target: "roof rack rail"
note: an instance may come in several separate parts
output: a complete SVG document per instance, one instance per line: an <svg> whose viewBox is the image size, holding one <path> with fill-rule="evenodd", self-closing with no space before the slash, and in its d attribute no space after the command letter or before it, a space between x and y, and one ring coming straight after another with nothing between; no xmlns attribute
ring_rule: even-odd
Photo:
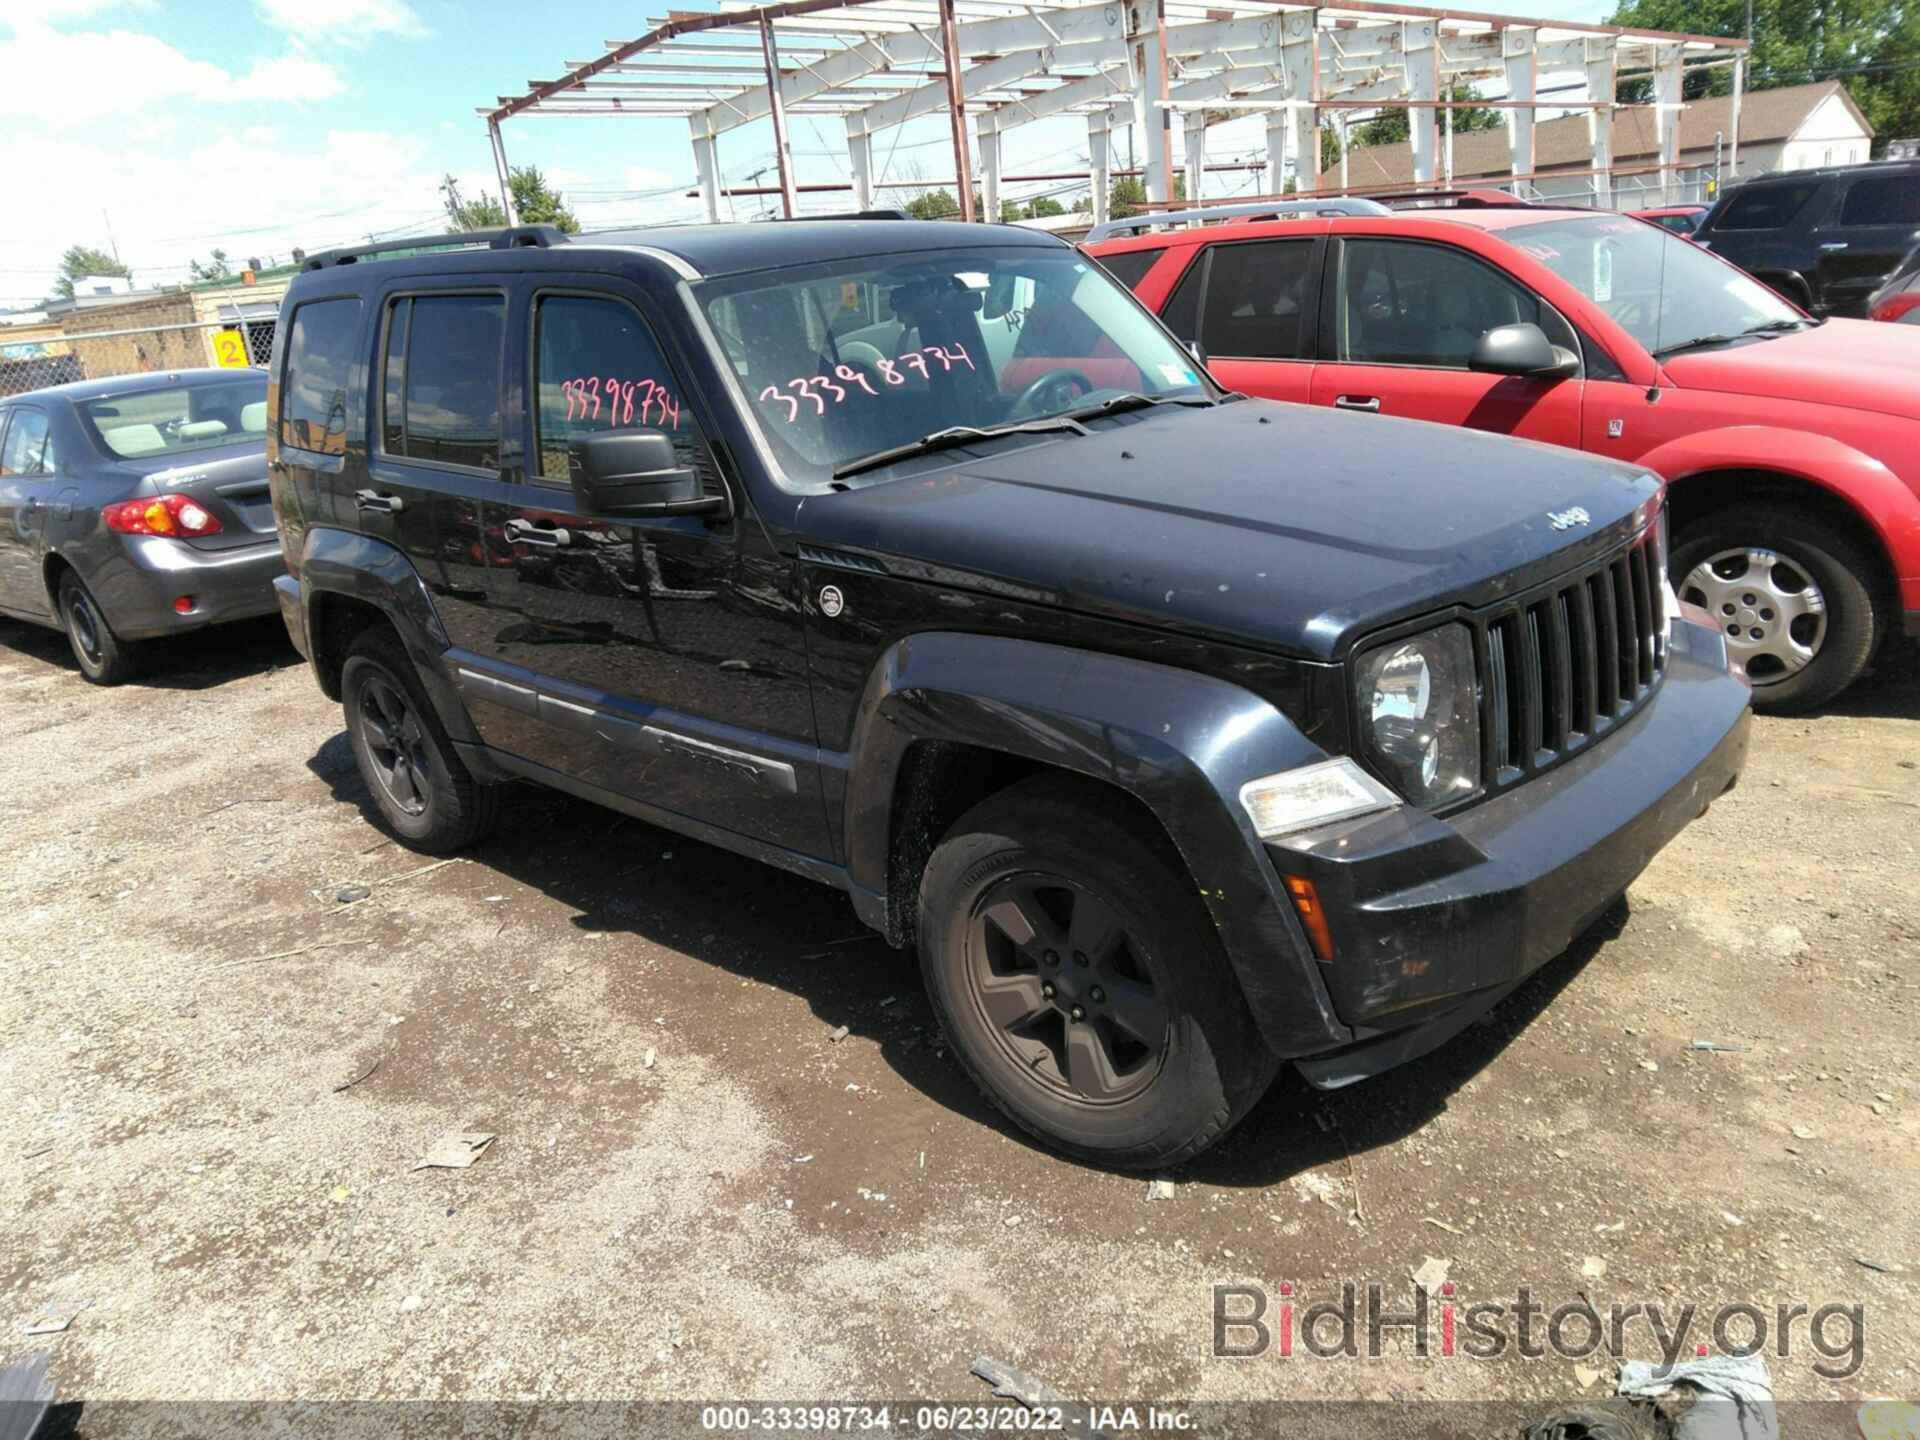
<svg viewBox="0 0 1920 1440"><path fill-rule="evenodd" d="M906 210L895 207L876 207L859 210L783 217L775 217L780 220L824 220L828 221L895 220L909 220L913 218Z"/></svg>
<svg viewBox="0 0 1920 1440"><path fill-rule="evenodd" d="M476 248L483 244L492 250L528 247L546 248L567 242L569 237L556 226L538 224L438 234L371 243L364 246L338 247L307 258L303 268L308 271L349 264L384 255L456 248Z"/></svg>
<svg viewBox="0 0 1920 1440"><path fill-rule="evenodd" d="M1482 187L1399 192L1376 194L1373 198L1393 209L1496 208L1536 208L1534 202L1499 189Z"/></svg>
<svg viewBox="0 0 1920 1440"><path fill-rule="evenodd" d="M1357 197L1328 197L1269 202L1195 207L1182 210L1150 212L1096 225L1088 231L1082 243L1092 243L1149 229L1155 225L1234 218L1242 219L1275 218L1291 215L1326 218L1381 216L1392 213L1386 207L1374 201Z"/></svg>

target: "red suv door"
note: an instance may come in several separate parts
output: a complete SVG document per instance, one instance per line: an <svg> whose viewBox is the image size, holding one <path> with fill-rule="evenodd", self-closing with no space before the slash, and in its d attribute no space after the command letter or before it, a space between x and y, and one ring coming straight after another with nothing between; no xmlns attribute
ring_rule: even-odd
<svg viewBox="0 0 1920 1440"><path fill-rule="evenodd" d="M1427 240L1352 235L1333 238L1327 258L1326 304L1311 387L1312 403L1480 429L1579 448L1584 384L1581 376L1551 379L1485 374L1467 368L1475 343L1488 329L1515 323L1538 324L1552 343L1580 353L1573 329L1554 308L1500 270L1458 246Z"/></svg>
<svg viewBox="0 0 1920 1440"><path fill-rule="evenodd" d="M1200 248L1162 309L1162 319L1184 340L1198 340L1206 354L1209 373L1225 387L1263 398L1304 403L1310 400L1323 240L1309 235L1301 238L1224 240Z"/></svg>

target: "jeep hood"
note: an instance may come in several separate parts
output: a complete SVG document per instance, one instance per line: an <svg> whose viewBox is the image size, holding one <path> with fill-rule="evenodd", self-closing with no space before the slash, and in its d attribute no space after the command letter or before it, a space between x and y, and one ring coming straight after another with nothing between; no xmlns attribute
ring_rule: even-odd
<svg viewBox="0 0 1920 1440"><path fill-rule="evenodd" d="M1662 362L1667 374L1679 387L1788 401L1825 404L1920 420L1920 387L1913 378L1920 373L1920 327L1846 319L1832 319L1819 326L1764 340L1674 355Z"/></svg>
<svg viewBox="0 0 1920 1440"><path fill-rule="evenodd" d="M982 455L953 449L902 464L903 476L805 500L799 526L814 545L847 547L900 573L1143 624L1197 631L1310 658L1337 659L1366 631L1455 604L1481 605L1572 568L1623 540L1660 485L1647 471L1562 449L1434 424L1252 400L1201 410L1169 407L1090 423L1087 436L989 442Z"/></svg>

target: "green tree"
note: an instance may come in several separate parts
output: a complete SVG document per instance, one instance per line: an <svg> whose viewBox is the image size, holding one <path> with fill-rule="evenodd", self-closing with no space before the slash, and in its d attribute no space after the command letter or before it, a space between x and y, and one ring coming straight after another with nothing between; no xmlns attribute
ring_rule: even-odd
<svg viewBox="0 0 1920 1440"><path fill-rule="evenodd" d="M1395 107L1350 131L1351 144L1356 148L1395 144L1408 140L1411 134L1410 111L1403 107ZM1452 111L1452 123L1455 134L1498 128L1505 123L1500 111L1482 106L1469 106ZM1475 98L1471 88L1464 84L1455 84L1445 98L1457 102L1470 101ZM1443 128L1446 120L1442 115L1437 123ZM1323 155L1327 143L1323 137Z"/></svg>
<svg viewBox="0 0 1920 1440"><path fill-rule="evenodd" d="M1891 138L1920 135L1920 6L1909 0L1838 0L1811 5L1804 0L1753 0L1753 45L1747 69L1747 89L1756 90L1841 78L1875 130L1877 149ZM1692 33L1736 37L1746 34L1746 0L1620 0L1610 22L1634 27L1678 29ZM1683 93L1688 100L1731 91L1730 66L1688 74ZM1622 83L1619 99L1641 102L1651 97L1651 81L1639 77Z"/></svg>
<svg viewBox="0 0 1920 1440"><path fill-rule="evenodd" d="M530 165L509 169L509 187L520 224L550 224L569 234L579 233L579 221L566 206L563 195L550 187L539 167ZM497 198L484 194L472 201L462 198L457 179L448 173L440 186L445 211L453 230L466 231L500 227L506 223L504 210Z"/></svg>
<svg viewBox="0 0 1920 1440"><path fill-rule="evenodd" d="M1146 187L1143 179L1129 176L1118 179L1111 186L1109 200L1109 214L1111 219L1125 219L1145 212L1148 202ZM1186 199L1185 173L1176 172L1173 178L1172 200Z"/></svg>
<svg viewBox="0 0 1920 1440"><path fill-rule="evenodd" d="M1027 208L1027 218L1033 219L1053 217L1065 214L1066 210L1057 200L1049 196L1040 196L1033 199Z"/></svg>
<svg viewBox="0 0 1920 1440"><path fill-rule="evenodd" d="M229 260L223 249L215 248L210 253L210 259L204 264L196 259L190 261L190 274L195 281L218 281L231 279L233 273Z"/></svg>
<svg viewBox="0 0 1920 1440"><path fill-rule="evenodd" d="M130 270L106 251L84 245L73 245L62 254L59 266L59 275L54 286L54 293L61 299L71 300L74 296L76 280L86 276L107 276L130 278Z"/></svg>
<svg viewBox="0 0 1920 1440"><path fill-rule="evenodd" d="M957 218L960 213L960 206L952 190L940 189L926 192L909 201L904 208L913 219L934 220Z"/></svg>
<svg viewBox="0 0 1920 1440"><path fill-rule="evenodd" d="M1323 175L1337 170L1341 163L1343 151L1339 133L1333 126L1324 124L1319 127L1320 151L1320 165Z"/></svg>

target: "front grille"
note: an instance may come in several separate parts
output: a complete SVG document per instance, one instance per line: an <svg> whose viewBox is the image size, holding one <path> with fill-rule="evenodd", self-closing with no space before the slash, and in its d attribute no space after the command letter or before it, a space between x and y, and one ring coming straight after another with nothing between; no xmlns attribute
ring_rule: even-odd
<svg viewBox="0 0 1920 1440"><path fill-rule="evenodd" d="M1667 662L1662 593L1654 530L1651 526L1631 545L1580 573L1481 617L1482 728L1489 791L1506 787L1547 768L1583 748L1634 713L1656 690Z"/></svg>

